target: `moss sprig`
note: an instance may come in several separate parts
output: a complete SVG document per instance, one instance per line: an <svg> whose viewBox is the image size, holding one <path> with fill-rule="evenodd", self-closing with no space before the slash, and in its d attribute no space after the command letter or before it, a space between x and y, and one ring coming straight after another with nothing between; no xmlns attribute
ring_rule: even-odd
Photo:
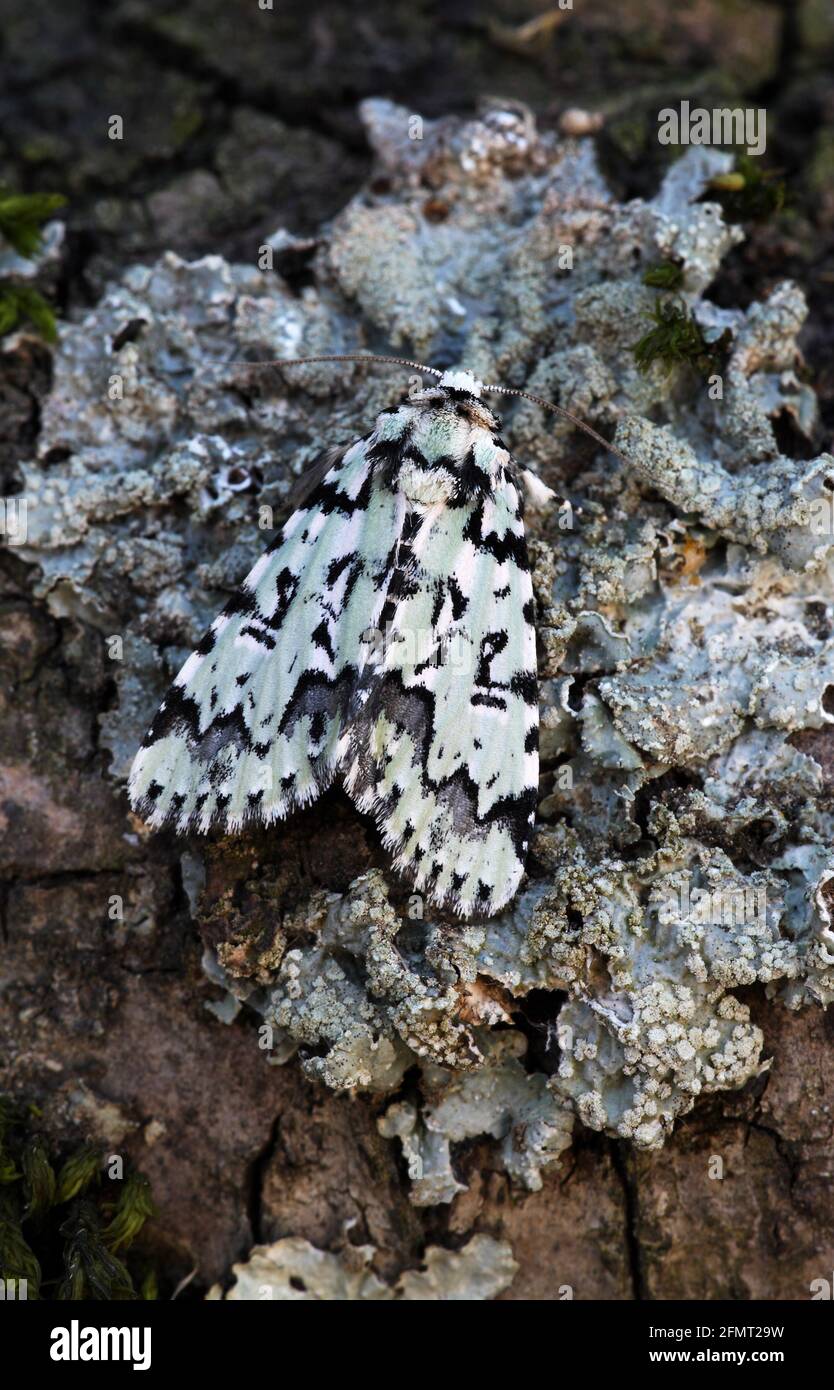
<svg viewBox="0 0 834 1390"><path fill-rule="evenodd" d="M60 1233L64 1238L64 1274L57 1287L56 1298L62 1301L77 1301L89 1298L99 1300L121 1300L137 1298L131 1277L125 1265L113 1254L104 1237L102 1218L95 1204L88 1198L82 1197L74 1200L67 1216L60 1226Z"/></svg>
<svg viewBox="0 0 834 1390"><path fill-rule="evenodd" d="M710 180L705 196L720 203L726 220L733 223L764 221L782 211L788 200L786 185L778 170L763 169L759 160L744 153L738 156L733 171L717 175Z"/></svg>
<svg viewBox="0 0 834 1390"><path fill-rule="evenodd" d="M66 1202L87 1190L93 1182L99 1179L101 1174L101 1154L93 1145L86 1145L71 1155L63 1165L58 1176L56 1202L61 1203Z"/></svg>
<svg viewBox="0 0 834 1390"><path fill-rule="evenodd" d="M689 365L705 375L714 370L729 340L728 332L712 343L706 340L702 327L684 301L673 297L657 299L652 309L652 326L631 348L640 371L646 373L656 361L661 363L668 375L676 366Z"/></svg>
<svg viewBox="0 0 834 1390"><path fill-rule="evenodd" d="M55 1201L56 1189L56 1177L44 1144L40 1137L35 1136L25 1144L21 1158L23 1185L26 1204L25 1213L27 1217L41 1217Z"/></svg>
<svg viewBox="0 0 834 1390"><path fill-rule="evenodd" d="M642 278L643 285L669 291L677 290L682 286L684 277L683 268L676 262L669 260L664 260L657 263L647 269Z"/></svg>
<svg viewBox="0 0 834 1390"><path fill-rule="evenodd" d="M112 1218L103 1233L103 1238L109 1249L114 1251L130 1246L147 1220L156 1214L151 1195L150 1185L146 1177L137 1170L127 1175L121 1186L118 1199L115 1203L105 1203L105 1209L110 1212Z"/></svg>
<svg viewBox="0 0 834 1390"><path fill-rule="evenodd" d="M54 311L48 302L40 292L31 286L8 282L0 286L0 338L19 326L22 321L28 320L48 342L54 342L57 337L57 329Z"/></svg>
<svg viewBox="0 0 834 1390"><path fill-rule="evenodd" d="M123 1179L103 1182L104 1156L94 1145L83 1145L59 1164L40 1128L40 1111L0 1095L0 1280L27 1281L26 1297L63 1300L104 1299L148 1299L157 1297L156 1274L141 1261L132 1273L126 1253L155 1212L149 1182L141 1172L129 1169Z"/></svg>
<svg viewBox="0 0 834 1390"><path fill-rule="evenodd" d="M67 203L65 197L56 193L14 194L0 186L0 236L21 256L30 259L38 254L43 246L42 224ZM0 285L0 338L11 332L27 321L49 342L55 341L57 333L54 311L42 293L33 286L14 279L8 279Z"/></svg>
<svg viewBox="0 0 834 1390"><path fill-rule="evenodd" d="M13 194L4 188L0 188L0 234L20 256L30 259L37 255L42 248L43 242L42 225L67 203L64 195L56 193Z"/></svg>

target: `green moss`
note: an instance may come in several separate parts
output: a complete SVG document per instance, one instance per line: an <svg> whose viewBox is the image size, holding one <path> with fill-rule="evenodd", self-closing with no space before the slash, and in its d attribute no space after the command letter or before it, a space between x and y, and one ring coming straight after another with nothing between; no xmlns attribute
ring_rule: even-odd
<svg viewBox="0 0 834 1390"><path fill-rule="evenodd" d="M5 1187L0 1190L0 1276L3 1280L26 1281L28 1297L33 1299L40 1297L41 1275L40 1263L23 1232L21 1203L17 1192Z"/></svg>
<svg viewBox="0 0 834 1390"><path fill-rule="evenodd" d="M647 269L642 278L644 285L667 290L677 290L682 284L684 276L682 267L673 261L666 260L657 263Z"/></svg>
<svg viewBox="0 0 834 1390"><path fill-rule="evenodd" d="M64 1274L57 1287L56 1296L58 1300L78 1301L90 1298L98 1300L120 1300L136 1298L136 1292L126 1266L108 1248L104 1238L101 1215L93 1202L86 1198L79 1198L72 1204L69 1214L59 1228L64 1240Z"/></svg>
<svg viewBox="0 0 834 1390"><path fill-rule="evenodd" d="M647 372L655 362L660 362L669 373L677 366L689 364L705 374L714 369L726 343L726 335L714 343L708 343L698 322L683 301L673 298L659 298L653 307L651 328L631 347L638 367L642 372Z"/></svg>
<svg viewBox="0 0 834 1390"><path fill-rule="evenodd" d="M122 1185L117 1202L106 1206L112 1217L103 1234L106 1245L114 1251L131 1244L145 1223L155 1212L148 1181L140 1172L133 1172L127 1176Z"/></svg>
<svg viewBox="0 0 834 1390"><path fill-rule="evenodd" d="M171 135L174 145L178 148L185 144L199 131L203 124L203 116L201 111L189 103L184 102L178 104L174 112L171 127Z"/></svg>
<svg viewBox="0 0 834 1390"><path fill-rule="evenodd" d="M611 118L606 124L606 135L626 159L634 161L643 157L647 151L649 138L646 121L642 117L642 113L630 113L624 116Z"/></svg>
<svg viewBox="0 0 834 1390"><path fill-rule="evenodd" d="M36 255L42 247L42 224L67 203L64 195L40 193L23 195L13 195L3 188L0 192L0 235L22 256L30 258Z"/></svg>
<svg viewBox="0 0 834 1390"><path fill-rule="evenodd" d="M101 1155L94 1146L90 1145L81 1148L66 1161L60 1171L57 1182L57 1202L62 1203L85 1192L90 1185L100 1177L101 1167Z"/></svg>
<svg viewBox="0 0 834 1390"><path fill-rule="evenodd" d="M734 223L753 221L763 221L784 209L787 198L786 184L779 176L779 171L763 169L759 160L742 153L737 159L732 172L714 177L708 185L707 196L712 200L720 203L727 221Z"/></svg>
<svg viewBox="0 0 834 1390"><path fill-rule="evenodd" d="M58 336L54 311L42 294L31 286L12 283L0 284L0 337L14 330L25 320L30 321L47 341L54 342Z"/></svg>
<svg viewBox="0 0 834 1390"><path fill-rule="evenodd" d="M56 1192L56 1177L42 1140L36 1136L24 1146L21 1159L21 1165L26 1203L25 1212L26 1217L41 1216L54 1203Z"/></svg>
<svg viewBox="0 0 834 1390"><path fill-rule="evenodd" d="M824 129L817 134L813 155L806 174L809 187L818 198L830 197L834 184L834 129Z"/></svg>
<svg viewBox="0 0 834 1390"><path fill-rule="evenodd" d="M43 243L41 226L67 201L63 195L41 193L22 195L11 194L6 188L0 188L0 236L8 242L19 255L30 259L40 251ZM49 341L54 341L57 335L54 311L41 293L31 285L8 281L0 285L0 337L14 330L24 321L28 321Z"/></svg>
<svg viewBox="0 0 834 1390"><path fill-rule="evenodd" d="M25 140L20 147L20 156L28 164L33 165L58 164L69 157L66 141L59 136L44 132L40 132Z"/></svg>
<svg viewBox="0 0 834 1390"><path fill-rule="evenodd" d="M0 1186L12 1183L22 1176L16 1162L11 1148L10 1139L11 1132L18 1121L18 1109L8 1097L0 1096Z"/></svg>
<svg viewBox="0 0 834 1390"><path fill-rule="evenodd" d="M135 1270L116 1251L127 1251L154 1212L148 1180L139 1171L129 1171L121 1181L102 1182L104 1155L92 1146L84 1146L65 1160L56 1175L56 1163L45 1138L38 1132L38 1111L0 1096L0 1280L26 1280L28 1299L84 1300L156 1298L156 1274L145 1267Z"/></svg>

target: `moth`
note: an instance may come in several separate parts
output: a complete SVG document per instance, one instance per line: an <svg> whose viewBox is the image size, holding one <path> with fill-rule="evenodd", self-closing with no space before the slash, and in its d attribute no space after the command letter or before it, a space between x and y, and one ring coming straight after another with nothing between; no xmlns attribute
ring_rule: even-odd
<svg viewBox="0 0 834 1390"><path fill-rule="evenodd" d="M429 900L464 917L494 915L512 899L522 879L533 828L538 784L538 707L534 601L523 519L526 493L541 502L551 491L519 467L501 438L500 421L483 400L485 390L527 395L505 387L485 387L467 370L440 371L398 359L362 357L420 368L435 380L380 414L369 434L325 456L314 485L177 674L132 765L128 790L133 809L154 828L171 821L179 832L237 831L250 822L272 823L313 802L338 777L359 809L373 817L394 864ZM346 360L344 355L273 363ZM607 441L576 420L608 449ZM539 404L568 413L532 395Z"/></svg>

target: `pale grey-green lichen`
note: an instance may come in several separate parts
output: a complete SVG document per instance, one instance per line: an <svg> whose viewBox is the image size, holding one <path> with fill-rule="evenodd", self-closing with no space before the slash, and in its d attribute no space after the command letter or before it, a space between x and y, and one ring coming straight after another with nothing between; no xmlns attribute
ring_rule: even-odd
<svg viewBox="0 0 834 1390"><path fill-rule="evenodd" d="M486 1235L475 1235L458 1252L431 1245L426 1249L421 1268L404 1271L393 1286L384 1282L372 1270L375 1247L346 1245L338 1254L320 1250L307 1241L296 1237L283 1238L267 1246L254 1246L246 1262L233 1265L234 1283L224 1296L221 1285L214 1285L207 1295L208 1300L253 1301L488 1301L509 1287L518 1269L509 1244Z"/></svg>
<svg viewBox="0 0 834 1390"><path fill-rule="evenodd" d="M502 1164L511 1177L532 1191L542 1187L541 1170L556 1161L572 1140L573 1116L567 1101L552 1091L543 1073L528 1073L521 1062L526 1048L524 1037L515 1031L484 1035L480 1044L484 1058L483 1065L472 1071L457 1071L426 1063L421 1066L419 1106L411 1101L397 1101L387 1109L379 1124L381 1134L400 1140L412 1183L412 1199L417 1206L447 1202L466 1187L454 1174L453 1145L485 1135L498 1140Z"/></svg>
<svg viewBox="0 0 834 1390"><path fill-rule="evenodd" d="M509 445L570 503L530 515L540 653L543 777L529 887L499 919L462 926L402 917L380 872L359 876L345 894L318 894L290 920L277 921L268 961L252 979L207 956L210 977L228 988L227 1019L246 1004L270 1030L273 1062L296 1057L308 1076L333 1088L376 1095L382 1131L402 1146L416 1203L448 1202L466 1185L456 1156L471 1139L489 1136L514 1180L533 1188L567 1145L575 1121L654 1149L699 1096L743 1085L766 1067L760 1030L733 990L754 985L793 1008L834 999L834 803L820 738L834 718L834 458L814 451L816 399L801 375L797 338L807 311L800 288L785 281L747 309L719 307L708 290L742 231L701 195L731 156L694 146L671 168L655 198L618 204L601 178L592 141L539 133L523 108L495 106L476 120L427 122L415 141L408 112L377 100L363 110L384 179L372 182L322 233L306 288L210 256L190 265L173 255L128 270L97 307L60 329L53 390L44 405L39 459L24 471L30 530L23 557L39 567L38 589L56 616L78 615L106 636L113 631L112 594L133 617L115 673L120 703L102 719L102 737L120 779L165 684L264 542L264 514L279 513L293 479L322 447L358 435L403 386L382 371L309 365L275 388L223 365L238 359L369 348L404 350L550 396L617 439L624 466L527 401L506 413ZM673 258L683 269L682 301L720 354L710 378L659 362L639 372L632 351L659 300L642 276L657 260ZM193 905L199 904L199 875L190 850L184 857Z"/></svg>

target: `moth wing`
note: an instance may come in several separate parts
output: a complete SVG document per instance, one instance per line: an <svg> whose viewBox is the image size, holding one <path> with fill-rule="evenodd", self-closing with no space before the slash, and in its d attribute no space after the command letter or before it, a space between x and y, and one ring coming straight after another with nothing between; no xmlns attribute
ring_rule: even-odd
<svg viewBox="0 0 834 1390"><path fill-rule="evenodd" d="M215 822L233 831L249 818L271 821L314 799L333 778L342 719L356 678L356 660L364 631L379 600L378 589L396 527L396 500L389 490L376 485L366 440L359 440L332 465L306 505L293 514L177 675L132 766L128 787L132 806L154 827L173 820L179 830L206 830Z"/></svg>
<svg viewBox="0 0 834 1390"><path fill-rule="evenodd" d="M395 861L435 903L449 903L462 915L495 913L513 897L521 880L537 802L538 772L538 711L533 596L518 489L505 473L489 498L461 508L445 507L425 525L405 594L397 604L381 670L362 677L342 742L346 786L362 809L374 814L386 844L396 852Z"/></svg>

